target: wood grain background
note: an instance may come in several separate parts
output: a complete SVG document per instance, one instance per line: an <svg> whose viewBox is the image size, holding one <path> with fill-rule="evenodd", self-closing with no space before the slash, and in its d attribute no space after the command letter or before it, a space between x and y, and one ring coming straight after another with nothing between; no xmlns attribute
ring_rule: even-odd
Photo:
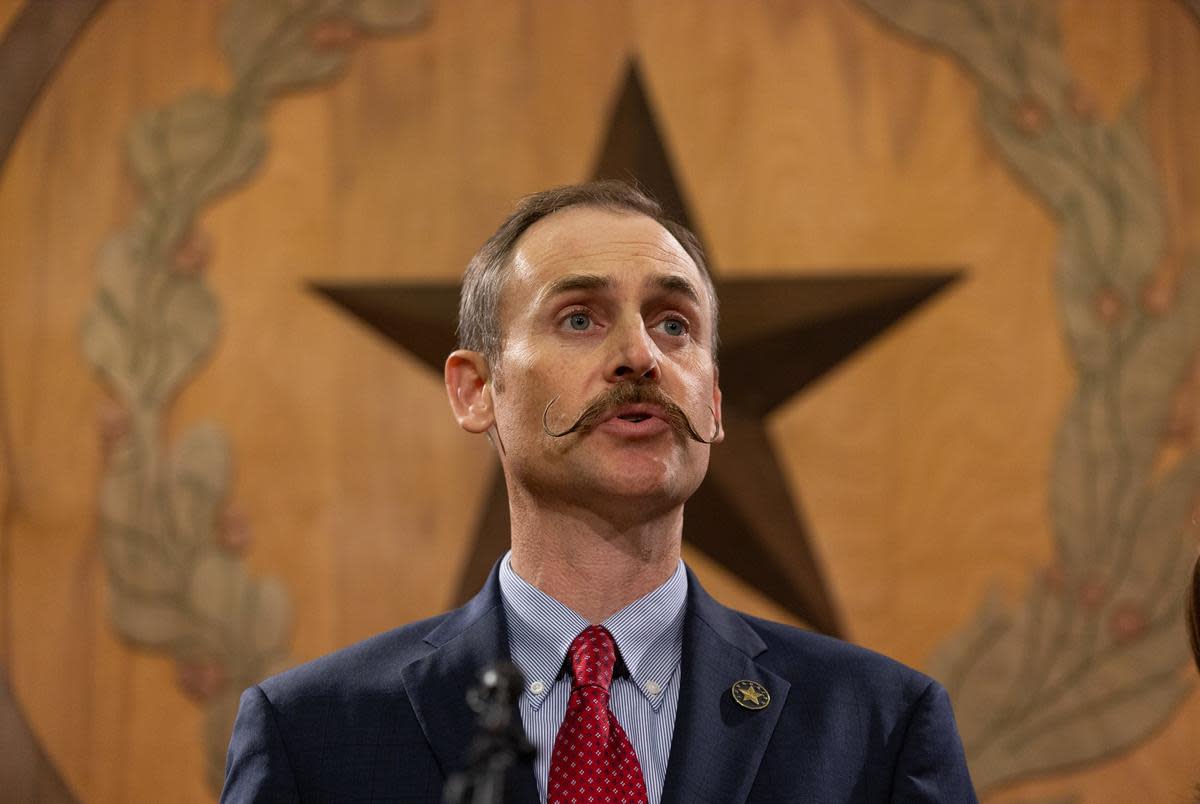
<svg viewBox="0 0 1200 804"><path fill-rule="evenodd" d="M629 54L637 53L682 183L719 266L749 274L895 270L908 265L966 265L966 279L775 416L771 428L854 640L920 667L939 642L965 621L994 580L1015 597L1051 556L1046 484L1052 437L1075 379L1064 353L1050 279L1056 236L1053 220L1008 173L979 132L974 88L953 62L901 38L849 0L764 0L760 2L454 2L435 2L429 25L414 35L357 41L346 74L332 86L286 97L268 115L270 150L260 175L200 219L214 249L207 279L222 305L222 335L216 355L172 408L168 431L205 418L218 421L231 435L237 467L231 510L250 524L249 566L286 582L297 612L292 654L298 662L444 608L452 597L492 458L484 442L459 432L448 412L440 380L306 290L309 279L453 279L519 195L586 177ZM0 366L7 472L1 658L31 726L77 797L90 802L210 801L204 782L200 709L180 691L172 661L125 646L111 634L95 522L106 398L80 354L78 328L93 291L99 245L127 220L135 197L121 150L125 129L139 110L165 104L191 89L229 85L215 37L222 4L179 0L111 0L73 49L23 128L0 178ZM1200 20L1173 0L1069 0L1061 6L1066 50L1083 86L1109 117L1143 84L1177 259L1195 252L1200 231ZM1081 792L1084 801L1183 801L1199 775L1200 705L1194 697L1156 737L1119 760L999 792L996 803ZM787 616L699 556L688 555L709 589L729 604L779 620ZM22 3L0 0L0 30Z"/></svg>

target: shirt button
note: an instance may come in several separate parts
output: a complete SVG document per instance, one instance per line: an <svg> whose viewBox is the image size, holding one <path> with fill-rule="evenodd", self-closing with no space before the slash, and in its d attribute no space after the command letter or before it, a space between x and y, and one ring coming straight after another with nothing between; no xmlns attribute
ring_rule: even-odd
<svg viewBox="0 0 1200 804"><path fill-rule="evenodd" d="M545 691L546 687L545 683L540 680L534 680L529 686L529 691L534 695L540 695Z"/></svg>
<svg viewBox="0 0 1200 804"><path fill-rule="evenodd" d="M655 696L661 692L661 687L656 681L648 681L645 685L645 691L648 695Z"/></svg>

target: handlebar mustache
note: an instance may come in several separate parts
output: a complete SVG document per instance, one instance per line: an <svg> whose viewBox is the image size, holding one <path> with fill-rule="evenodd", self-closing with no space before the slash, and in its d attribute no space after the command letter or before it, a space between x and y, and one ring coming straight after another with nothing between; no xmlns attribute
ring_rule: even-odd
<svg viewBox="0 0 1200 804"><path fill-rule="evenodd" d="M680 438L689 438L701 444L712 445L720 434L720 424L711 406L709 410L714 422L714 429L711 438L706 438L699 434L682 408L671 399L656 383L642 380L619 383L597 395L587 403L571 425L559 431L552 430L548 420L551 407L560 399L556 395L546 406L543 413L542 424L544 432L552 438L561 438L574 433L590 430L606 418L610 412L622 406L632 404L653 404L663 411L662 417Z"/></svg>

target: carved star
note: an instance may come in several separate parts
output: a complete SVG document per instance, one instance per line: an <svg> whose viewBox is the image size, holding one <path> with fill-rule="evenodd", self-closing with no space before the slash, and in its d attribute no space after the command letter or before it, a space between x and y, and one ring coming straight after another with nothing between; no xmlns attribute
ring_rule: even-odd
<svg viewBox="0 0 1200 804"><path fill-rule="evenodd" d="M721 304L721 380L726 441L712 451L708 475L687 506L684 539L770 599L824 633L843 635L843 624L809 540L807 526L794 501L765 425L767 416L957 278L958 271L927 271L898 275L815 275L810 272L782 278L713 278ZM458 283L314 283L315 289L424 362L440 376L445 357L455 348ZM593 174L597 178L634 179L660 201L669 214L696 232L648 101L635 61L630 66ZM459 597L464 600L475 593L509 542L508 506L503 477L497 468L476 528L475 543L459 581Z"/></svg>

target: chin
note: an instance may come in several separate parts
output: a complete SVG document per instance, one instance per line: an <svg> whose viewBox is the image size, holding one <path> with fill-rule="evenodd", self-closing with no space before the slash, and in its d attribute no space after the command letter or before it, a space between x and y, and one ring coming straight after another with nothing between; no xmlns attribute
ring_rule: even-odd
<svg viewBox="0 0 1200 804"><path fill-rule="evenodd" d="M649 480L642 482L624 477L620 482L607 484L597 490L598 495L631 501L640 499L674 501L683 502L687 497L671 484L663 481L653 481Z"/></svg>
<svg viewBox="0 0 1200 804"><path fill-rule="evenodd" d="M687 497L662 488L649 491L632 489L627 486L620 488L596 489L584 500L580 500L580 506L598 518L618 529L632 528L668 517L681 509Z"/></svg>
<svg viewBox="0 0 1200 804"><path fill-rule="evenodd" d="M702 477L693 478L687 477L676 467L669 468L659 465L654 467L622 466L604 476L591 478L589 484L596 495L631 502L638 500L657 501L667 510L685 502L698 487Z"/></svg>

